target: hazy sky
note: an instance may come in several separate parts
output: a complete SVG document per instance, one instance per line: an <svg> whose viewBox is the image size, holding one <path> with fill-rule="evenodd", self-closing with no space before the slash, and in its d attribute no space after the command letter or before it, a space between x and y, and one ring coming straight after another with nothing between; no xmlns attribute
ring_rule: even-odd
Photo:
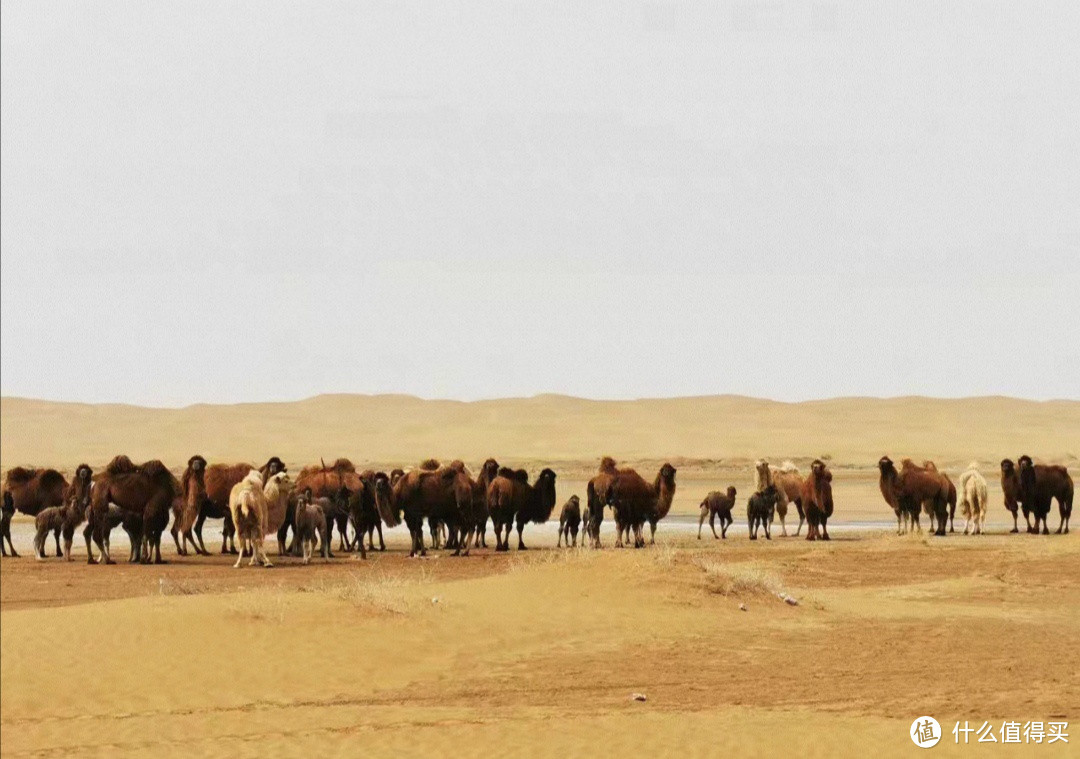
<svg viewBox="0 0 1080 759"><path fill-rule="evenodd" d="M297 398L324 392L398 392L465 399L554 391L599 398L737 393L791 400L848 395L1080 397L1080 2L987 2L459 2L4 2L2 6L2 231L2 392L6 395L161 405Z"/></svg>

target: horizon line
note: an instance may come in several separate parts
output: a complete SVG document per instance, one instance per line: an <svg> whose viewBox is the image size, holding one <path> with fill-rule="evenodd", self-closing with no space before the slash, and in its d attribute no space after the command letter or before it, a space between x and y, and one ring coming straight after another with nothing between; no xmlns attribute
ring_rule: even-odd
<svg viewBox="0 0 1080 759"><path fill-rule="evenodd" d="M14 395L0 395L0 401L12 401L93 407L114 406L159 411L180 411L202 407L229 407L259 405L288 405L335 398L376 399L397 399L433 403L477 404L507 401L526 401L542 399L555 399L593 403L627 403L727 399L734 399L788 405L794 405L843 401L879 401L883 402L909 400L941 401L1004 400L1043 404L1050 403L1080 403L1080 399L1064 398L1036 399L997 394L962 396L934 396L922 394L910 394L891 396L856 395L816 398L788 401L736 393L724 393L666 396L646 396L630 398L593 398L554 392L543 392L525 396L504 396L466 400L446 397L425 397L407 393L326 392L300 398L227 402L209 402L201 401L179 405L152 405L120 401L92 401L62 400Z"/></svg>

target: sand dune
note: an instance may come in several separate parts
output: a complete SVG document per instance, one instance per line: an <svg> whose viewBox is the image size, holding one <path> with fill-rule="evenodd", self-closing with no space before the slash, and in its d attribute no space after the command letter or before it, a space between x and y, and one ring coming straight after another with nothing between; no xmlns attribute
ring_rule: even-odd
<svg viewBox="0 0 1080 759"><path fill-rule="evenodd" d="M731 396L625 401L595 401L554 395L472 402L426 400L405 396L324 395L298 402L192 406L180 409L155 409L121 405L91 405L8 398L0 399L0 465L45 464L69 468L84 460L97 467L120 451L137 459L160 458L175 467L196 451L213 460L255 460L274 453L292 464L345 455L358 461L411 463L429 455L479 460L492 454L509 461L593 461L604 453L628 460L676 458L707 460L829 456L834 464L869 466L883 453L933 458L948 466L960 466L975 458L990 463L1027 451L1048 461L1071 463L1080 455L1080 401L1036 402L996 397L944 400L914 397L891 399L853 398L790 403Z"/></svg>

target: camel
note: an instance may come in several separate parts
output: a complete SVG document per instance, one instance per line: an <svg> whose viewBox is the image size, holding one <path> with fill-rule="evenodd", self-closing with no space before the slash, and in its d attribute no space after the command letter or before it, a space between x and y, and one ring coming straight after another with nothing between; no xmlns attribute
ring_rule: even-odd
<svg viewBox="0 0 1080 759"><path fill-rule="evenodd" d="M1027 532L1031 534L1033 530L1030 519L1031 509L1029 504L1023 502L1023 494L1019 474L1013 461L1009 459L1003 459L1000 464L1001 475L1000 482L1003 493L1005 508L1012 514L1014 521L1014 527L1010 533L1018 533L1018 514L1021 508L1027 524Z"/></svg>
<svg viewBox="0 0 1080 759"><path fill-rule="evenodd" d="M750 540L757 540L759 528L763 528L765 538L771 541L771 526L779 496L779 492L774 484L770 484L763 489L752 494L747 505L748 528Z"/></svg>
<svg viewBox="0 0 1080 759"><path fill-rule="evenodd" d="M0 554L7 556L2 542L6 539L12 557L18 557L11 540L10 523L12 516L16 511L35 517L44 509L54 506L63 506L68 484L63 475L55 469L15 467L7 471L3 484L3 519L0 525ZM62 554L58 536L56 542L56 554L59 558Z"/></svg>
<svg viewBox="0 0 1080 759"><path fill-rule="evenodd" d="M603 510L607 502L607 492L610 485L618 471L615 460L608 456L604 456L601 460L597 474L587 483L587 500L586 507L589 517L585 522L585 530L593 548L600 548L600 529L603 519Z"/></svg>
<svg viewBox="0 0 1080 759"><path fill-rule="evenodd" d="M359 475L360 486L357 491L348 493L348 506L349 520L353 525L356 535L355 548L365 559L367 550L374 550L373 538L377 528L380 540L380 551L386 551L382 531L382 522L379 515L374 482L376 474L375 470L366 470ZM366 549L364 543L365 535L368 543Z"/></svg>
<svg viewBox="0 0 1080 759"><path fill-rule="evenodd" d="M305 488L297 497L294 520L295 526L295 541L302 551L303 561L305 565L309 564L317 541L321 544L321 553L324 560L329 561L329 549L330 541L327 531L327 520L322 508L313 501L311 488Z"/></svg>
<svg viewBox="0 0 1080 759"><path fill-rule="evenodd" d="M327 498L334 502L343 488L351 494L358 492L362 489L360 474L353 463L348 458L337 458L329 467L322 461L319 466L303 467L296 480L295 487L298 491L310 488L314 498ZM335 525L339 533L339 550L352 551L353 543L348 534L349 511L333 506L330 510L330 520L327 527L329 536L332 540Z"/></svg>
<svg viewBox="0 0 1080 759"><path fill-rule="evenodd" d="M710 527L715 539L726 538L726 531L733 521L732 514L736 499L737 491L734 486L728 486L726 493L715 491L710 492L700 504L700 509L698 539L701 540L701 533L704 522L708 516ZM719 517L721 526L721 534L717 535L715 527L715 520Z"/></svg>
<svg viewBox="0 0 1080 759"><path fill-rule="evenodd" d="M568 547L577 547L577 537L581 521L580 498L576 495L572 495L562 508L560 515L559 534L557 547L561 547L564 537Z"/></svg>
<svg viewBox="0 0 1080 759"><path fill-rule="evenodd" d="M144 536L148 538L143 547L156 550L155 563L165 563L160 556L160 534L167 522L173 500L180 492L179 482L161 461L152 460L137 466L126 456L118 455L106 467L93 487L90 510L95 514L93 538L104 558L104 564L114 564L105 541L107 530L107 514L110 504L116 504L124 513L140 517L142 534L136 542L137 547ZM148 550L140 559L145 562L151 562Z"/></svg>
<svg viewBox="0 0 1080 759"><path fill-rule="evenodd" d="M896 512L898 520L898 533L905 533L912 529L919 529L919 514L922 503L932 501L937 523L936 535L944 536L947 517L948 481L937 472L914 465L910 459L904 459L899 473L889 456L883 456L878 463L880 473L879 487L886 501Z"/></svg>
<svg viewBox="0 0 1080 759"><path fill-rule="evenodd" d="M209 555L208 551L197 543L192 531L207 496L205 479L206 461L200 454L190 457L186 468L180 477L181 493L172 503L173 522L170 532L173 538L178 555L184 556L188 555L188 543L198 555Z"/></svg>
<svg viewBox="0 0 1080 759"><path fill-rule="evenodd" d="M234 568L240 567L247 550L251 550L250 566L254 566L258 560L264 567L269 568L273 566L265 552L263 545L268 526L267 520L268 510L261 474L255 469L251 469L240 482L233 487L230 493L229 505L234 527L239 538L241 546Z"/></svg>
<svg viewBox="0 0 1080 759"><path fill-rule="evenodd" d="M220 554L235 554L237 550L235 544L235 531L229 506L229 498L233 487L242 480L256 467L246 463L236 464L215 464L205 467L204 480L205 494L196 513L188 513L185 509L185 517L180 531L185 534L193 531L203 554L208 554L202 535L203 525L207 519L223 519L222 545ZM267 478L281 471L286 471L286 467L278 456L271 456L263 466L257 469L264 483Z"/></svg>
<svg viewBox="0 0 1080 759"><path fill-rule="evenodd" d="M62 554L65 559L71 560L71 548L75 529L85 518L85 513L89 505L93 479L92 469L87 464L80 464L65 493L64 502L62 506L52 506L39 512L35 520L37 532L34 543L36 556L39 560L45 558L45 542L48 531L52 531L58 547L62 533L64 540L62 552L58 552L58 557Z"/></svg>
<svg viewBox="0 0 1080 759"><path fill-rule="evenodd" d="M441 466L433 460L428 460L418 468L394 477L378 474L375 480L377 504L381 514L393 517L395 525L403 517L411 536L410 557L426 556L423 534L423 524L426 519L433 529L440 522L446 522L450 534L459 536L453 556L468 555L470 542L474 533L476 520L473 510L473 483L461 461L455 461L447 466Z"/></svg>
<svg viewBox="0 0 1080 759"><path fill-rule="evenodd" d="M755 464L755 492L761 492L771 485L775 485L777 492L776 513L780 519L783 536L787 537L786 520L789 502L795 504L799 518L799 525L795 534L797 537L800 533L805 520L801 497L803 479L796 465L790 461L786 461L779 467L775 467L762 460L758 460Z"/></svg>
<svg viewBox="0 0 1080 759"><path fill-rule="evenodd" d="M1065 467L1035 464L1030 456L1024 455L1017 459L1023 502L1028 505L1034 518L1034 533L1038 535L1040 520L1042 524L1042 534L1049 534L1047 519L1053 499L1058 500L1060 521L1056 533L1068 533L1074 491L1073 482Z"/></svg>
<svg viewBox="0 0 1080 759"><path fill-rule="evenodd" d="M808 531L807 540L830 540L827 530L827 520L832 516L834 508L831 485L832 475L822 460L815 460L811 465L811 472L804 482L802 496L803 507L808 525Z"/></svg>
<svg viewBox="0 0 1080 759"><path fill-rule="evenodd" d="M484 463L473 485L473 506L475 517L475 531L474 548L487 548L486 538L487 526L490 515L487 500L487 491L491 483L498 474L499 466L496 460L489 457Z"/></svg>
<svg viewBox="0 0 1080 759"><path fill-rule="evenodd" d="M266 479L263 485L263 492L267 507L267 522L265 535L276 534L286 519L292 482L287 471L280 471Z"/></svg>
<svg viewBox="0 0 1080 759"><path fill-rule="evenodd" d="M523 541L523 530L526 522L545 523L550 517L556 501L555 472L549 468L544 468L538 475L534 484L530 484L526 470L514 470L502 467L488 489L488 505L495 528L497 542L496 551L507 551L511 525L516 520L518 539L518 550L528 550ZM505 536L501 532L505 526Z"/></svg>
<svg viewBox="0 0 1080 759"><path fill-rule="evenodd" d="M650 545L655 542L655 531L658 521L666 516L670 509L676 488L675 478L677 471L669 462L661 466L652 484L648 483L632 469L617 470L607 489L607 503L611 505L616 516L616 529L626 525L634 531L634 548L644 547L643 527L646 521L651 525ZM620 533L615 547L622 547L622 537Z"/></svg>
<svg viewBox="0 0 1080 759"><path fill-rule="evenodd" d="M982 534L988 507L988 495L987 482L979 471L977 462L972 462L967 469L960 475L959 484L961 512L965 518L965 523L963 534L967 535L970 527L974 534Z"/></svg>
<svg viewBox="0 0 1080 759"><path fill-rule="evenodd" d="M946 502L948 509L949 532L954 532L953 521L957 504L957 490L948 475L943 472L940 472L932 460L924 460L922 468L929 471L938 472L947 485L948 490L946 498ZM936 516L933 501L926 501L922 503L923 512L929 517L930 529L931 533L936 531Z"/></svg>

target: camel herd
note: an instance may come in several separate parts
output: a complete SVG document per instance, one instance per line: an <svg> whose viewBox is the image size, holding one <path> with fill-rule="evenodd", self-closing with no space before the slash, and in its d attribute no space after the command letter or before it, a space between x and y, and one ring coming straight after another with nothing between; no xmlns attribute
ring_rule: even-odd
<svg viewBox="0 0 1080 759"><path fill-rule="evenodd" d="M18 556L11 541L10 521L16 511L36 517L35 554L44 559L50 532L56 542L56 555L70 560L74 531L82 526L88 563L115 563L109 551L111 530L121 526L130 539L129 562L161 563L161 539L168 528L179 555L208 554L202 533L206 519L223 520L222 554L237 554L237 564L272 566L263 543L275 534L279 556L296 555L308 564L315 553L331 559L334 528L338 530L338 551L356 551L363 557L378 544L385 551L382 528L405 523L411 536L410 557L428 552L423 527L428 523L430 547L468 556L471 549L486 548L489 519L495 531L495 551L508 551L511 533L516 526L518 550L526 549L522 533L527 523L547 523L556 505L556 472L546 467L534 477L488 459L474 476L460 460L445 465L431 459L408 471L358 471L348 459L302 468L294 480L279 457L272 457L263 464L210 464L201 456L192 456L179 479L159 460L136 464L121 454L98 473L82 463L69 481L56 469L15 467L4 475L0 547L4 555ZM606 456L587 485L585 504L575 494L563 505L559 518L559 545L576 546L582 530L582 543L598 549L605 508L610 510L615 525L616 547L645 545L645 524L649 525L649 543L654 542L657 525L670 511L676 489L676 468L665 462L651 482ZM886 455L878 461L880 492L897 517L898 534L920 529L920 515L927 515L934 535L952 531L957 503L965 520L964 533L981 534L988 508L987 482L974 463L959 476L959 488L929 460L919 465L905 458L899 467ZM805 477L791 461L776 467L762 460L755 464L755 486L746 506L750 539L770 538L776 517L786 537L788 509L793 503L799 518L796 537L807 524L807 540L829 540L828 521L833 515L832 474L824 461L815 459ZM1057 531L1068 533L1074 485L1065 467L1036 464L1026 455L1000 462L1001 489L1018 533L1018 515L1023 512L1029 532L1048 534L1047 516L1056 499L1061 519ZM725 539L736 507L736 487L709 493L700 505L698 539L707 518L715 538Z"/></svg>

